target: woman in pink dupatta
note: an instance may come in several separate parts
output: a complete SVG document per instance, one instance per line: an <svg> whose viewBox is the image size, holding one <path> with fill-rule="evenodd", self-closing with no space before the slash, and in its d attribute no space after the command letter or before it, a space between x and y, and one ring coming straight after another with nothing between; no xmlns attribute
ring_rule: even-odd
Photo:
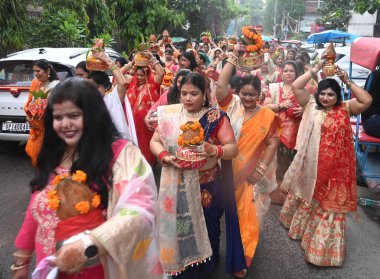
<svg viewBox="0 0 380 279"><path fill-rule="evenodd" d="M118 139L109 114L100 94L95 86L82 79L72 78L60 84L53 91L46 110L45 133L44 140L38 160L38 172L30 184L33 192L24 221L15 241L16 250L15 262L12 266L14 278L28 278L30 258L35 250L37 266L33 278L45 278L51 266L56 267L59 273L58 278L134 278L162 278L162 270L159 263L155 229L155 221L157 192L152 171L148 164L136 146L125 140ZM86 173L89 189L100 196L100 208L104 213L96 217L103 219L95 223L90 215L87 221L83 220L86 215L78 215L63 221L59 218L51 200L50 191L55 189L53 179L58 175L71 174L80 169ZM62 240L70 238L71 242Z"/></svg>

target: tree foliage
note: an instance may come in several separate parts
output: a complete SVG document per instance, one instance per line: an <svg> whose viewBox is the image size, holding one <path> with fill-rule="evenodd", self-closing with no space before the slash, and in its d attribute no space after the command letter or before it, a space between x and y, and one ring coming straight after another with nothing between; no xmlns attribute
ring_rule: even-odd
<svg viewBox="0 0 380 279"><path fill-rule="evenodd" d="M351 12L354 7L353 1L349 0L329 0L323 2L322 6L318 10L318 12L321 17L316 20L316 24L323 25L328 29L336 29L346 31L348 27L348 23L351 17Z"/></svg>
<svg viewBox="0 0 380 279"><path fill-rule="evenodd" d="M0 58L8 53L13 52L22 48L24 44L24 30L26 23L27 18L25 2L22 0L2 0L0 7Z"/></svg>
<svg viewBox="0 0 380 279"><path fill-rule="evenodd" d="M266 3L264 13L264 27L267 32L271 32L273 30L277 37L281 37L281 36L285 30L284 29L286 25L286 18L290 18L298 21L302 20L305 13L305 0L268 0L264 3ZM296 23L289 19L288 23L294 30L296 26Z"/></svg>
<svg viewBox="0 0 380 279"><path fill-rule="evenodd" d="M177 14L183 12L186 20L183 28L178 28L172 31L175 33L183 35L200 40L199 39L201 33L205 31L210 31L212 37L216 37L222 35L226 30L230 20L248 13L247 9L237 5L234 0L168 0L169 8L174 10Z"/></svg>
<svg viewBox="0 0 380 279"><path fill-rule="evenodd" d="M380 0L354 0L354 9L355 11L361 13L359 14L364 14L365 12L369 12L370 14L374 14L380 7Z"/></svg>

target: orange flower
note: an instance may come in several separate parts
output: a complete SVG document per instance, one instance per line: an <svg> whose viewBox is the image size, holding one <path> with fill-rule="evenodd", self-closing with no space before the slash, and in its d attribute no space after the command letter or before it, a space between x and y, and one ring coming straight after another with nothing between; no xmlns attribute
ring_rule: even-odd
<svg viewBox="0 0 380 279"><path fill-rule="evenodd" d="M51 209L55 210L59 208L60 204L60 200L58 199L49 199L48 203L48 207Z"/></svg>
<svg viewBox="0 0 380 279"><path fill-rule="evenodd" d="M87 174L84 172L80 170L77 170L72 176L72 180L77 182L84 183L86 182L87 178Z"/></svg>
<svg viewBox="0 0 380 279"><path fill-rule="evenodd" d="M48 199L52 199L56 197L57 195L57 191L55 190L49 190L47 194L48 195Z"/></svg>
<svg viewBox="0 0 380 279"><path fill-rule="evenodd" d="M56 175L52 182L52 185L55 186L62 181L63 178L62 175Z"/></svg>
<svg viewBox="0 0 380 279"><path fill-rule="evenodd" d="M80 214L84 214L88 213L88 212L90 208L90 203L87 201L80 201L82 202L78 202L75 206L75 208Z"/></svg>
<svg viewBox="0 0 380 279"><path fill-rule="evenodd" d="M101 202L100 195L96 194L94 194L94 196L92 200L92 203L91 204L93 208L97 208L100 204Z"/></svg>

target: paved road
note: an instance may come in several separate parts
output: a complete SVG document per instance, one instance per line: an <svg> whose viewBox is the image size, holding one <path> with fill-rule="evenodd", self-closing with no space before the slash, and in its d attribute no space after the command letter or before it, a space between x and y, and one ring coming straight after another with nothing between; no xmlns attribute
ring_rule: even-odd
<svg viewBox="0 0 380 279"><path fill-rule="evenodd" d="M306 263L303 259L303 254L298 241L290 240L287 236L287 231L279 225L277 220L280 210L279 206L272 205L266 220L264 229L262 233L252 267L249 271L249 278L258 279L293 278L332 278L337 279L380 278L380 211L368 208L360 208L359 212L361 219L359 223L355 222L352 214L348 216L346 245L347 255L343 268L319 268ZM28 182L34 173L28 159L23 152L23 148L11 148L4 151L0 147L0 185L1 189L0 202L0 279L10 278L9 267L12 261L13 241L20 226L28 203L29 195ZM208 276L207 279L227 279L233 277L224 273L224 247L222 243L221 262L218 269L212 276ZM367 196L380 200L380 194L373 193L366 188L358 187L359 196Z"/></svg>

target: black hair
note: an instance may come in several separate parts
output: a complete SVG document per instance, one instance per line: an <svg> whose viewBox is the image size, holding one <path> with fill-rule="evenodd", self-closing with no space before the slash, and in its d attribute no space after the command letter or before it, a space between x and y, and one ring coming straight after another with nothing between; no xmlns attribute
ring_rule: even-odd
<svg viewBox="0 0 380 279"><path fill-rule="evenodd" d="M195 86L200 89L203 95L205 95L206 98L204 106L207 107L211 106L210 105L206 90L206 82L204 77L198 73L192 73L188 75L183 77L180 88L185 84L191 84Z"/></svg>
<svg viewBox="0 0 380 279"><path fill-rule="evenodd" d="M186 59L190 61L190 70L193 71L194 71L195 68L199 66L198 65L194 56L193 52L191 51L187 51L183 53L182 56L186 58Z"/></svg>
<svg viewBox="0 0 380 279"><path fill-rule="evenodd" d="M86 67L86 61L82 61L80 62L76 65L76 69L81 69L87 73L91 73L90 72Z"/></svg>
<svg viewBox="0 0 380 279"><path fill-rule="evenodd" d="M239 87L237 88L237 92L241 92L239 91L246 85L250 85L259 92L259 96L261 92L261 82L259 78L255 75L250 75L250 74L243 77L240 77Z"/></svg>
<svg viewBox="0 0 380 279"><path fill-rule="evenodd" d="M311 60L310 57L309 53L306 51L300 51L300 53L305 59L305 63L308 64L309 64Z"/></svg>
<svg viewBox="0 0 380 279"><path fill-rule="evenodd" d="M167 101L169 105L172 104L177 104L181 101L179 100L180 94L180 90L177 86L177 81L179 77L184 77L190 75L192 72L188 69L180 69L176 74L174 81L172 85L169 89L169 91L167 97Z"/></svg>
<svg viewBox="0 0 380 279"><path fill-rule="evenodd" d="M103 86L107 92L112 86L112 84L108 76L105 72L99 71L94 71L90 73L87 78L90 79L91 79L99 86Z"/></svg>
<svg viewBox="0 0 380 279"><path fill-rule="evenodd" d="M303 55L299 53L299 54L296 55L295 59L296 63L298 59L303 64L305 65L306 63L306 59L304 55L303 57Z"/></svg>
<svg viewBox="0 0 380 279"><path fill-rule="evenodd" d="M36 66L42 69L47 73L49 68L50 70L48 77L49 81L50 82L54 80L59 80L58 76L55 70L51 64L50 63L50 62L45 59L40 59L33 62L33 66Z"/></svg>
<svg viewBox="0 0 380 279"><path fill-rule="evenodd" d="M166 46L164 53L168 53L172 55L173 55L174 51L173 50L169 45L167 48Z"/></svg>
<svg viewBox="0 0 380 279"><path fill-rule="evenodd" d="M118 62L122 65L120 66L124 66L128 62L126 58L122 56L118 57L115 61L116 64Z"/></svg>
<svg viewBox="0 0 380 279"><path fill-rule="evenodd" d="M206 54L202 51L201 51L199 52L198 53L199 59L200 59L206 64L207 61L205 56L204 56L200 53Z"/></svg>
<svg viewBox="0 0 380 279"><path fill-rule="evenodd" d="M296 56L296 51L293 49L288 49L287 51L287 55L286 56L291 52L295 55L293 56Z"/></svg>
<svg viewBox="0 0 380 279"><path fill-rule="evenodd" d="M286 65L290 65L293 66L293 67L295 70L296 77L294 78L298 78L300 74L299 71L299 69L297 65L294 61L290 60L286 60L282 65L282 69L284 69Z"/></svg>
<svg viewBox="0 0 380 279"><path fill-rule="evenodd" d="M239 89L240 87L241 79L240 77L236 75L232 75L229 81L229 84L232 89Z"/></svg>
<svg viewBox="0 0 380 279"><path fill-rule="evenodd" d="M113 122L101 95L98 90L92 83L87 80L78 78L69 78L58 84L50 93L48 105L45 112L45 132L41 149L38 157L37 164L38 171L35 177L31 180L30 185L33 192L44 189L48 182L50 176L60 164L65 152L67 145L57 134L53 128L53 106L66 101L70 101L83 111L83 133L81 138L76 147L76 157L69 172L73 173L77 170L81 170L87 173L90 188L101 194L102 205L106 207L108 200L108 191L112 183L112 177L110 163L113 157L112 143L118 138L118 134Z"/></svg>
<svg viewBox="0 0 380 279"><path fill-rule="evenodd" d="M335 105L333 106L337 106L341 105L343 99L342 96L341 92L341 88L339 84L336 80L331 78L327 78L327 79L322 80L318 83L318 87L317 92L314 96L317 104L316 108L320 110L321 110L324 108L322 104L319 99L320 95L321 92L326 89L330 88L335 92L337 97L337 101Z"/></svg>
<svg viewBox="0 0 380 279"><path fill-rule="evenodd" d="M152 54L159 62L162 67L165 67L164 61L163 63L160 57L157 53L152 53Z"/></svg>
<svg viewBox="0 0 380 279"><path fill-rule="evenodd" d="M295 61L296 67L297 65L298 76L303 75L305 72L304 67L304 63L298 60L299 61Z"/></svg>

